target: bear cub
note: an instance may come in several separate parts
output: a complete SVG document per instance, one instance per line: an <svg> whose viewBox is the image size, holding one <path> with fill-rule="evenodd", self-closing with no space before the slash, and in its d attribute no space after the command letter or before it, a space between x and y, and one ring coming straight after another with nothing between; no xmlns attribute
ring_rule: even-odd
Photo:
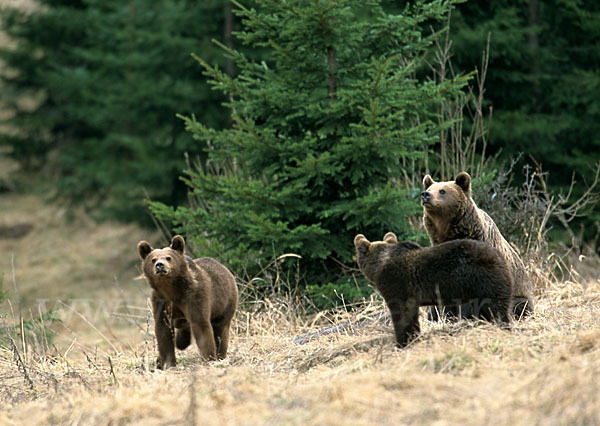
<svg viewBox="0 0 600 426"><path fill-rule="evenodd" d="M413 242L405 241L398 242L396 235L390 232L384 236L383 241L369 242L363 234L356 235L354 242L358 266L365 277L374 284L383 297L391 314L397 344L402 347L417 335L420 331L418 316L420 306L440 306L457 305L468 302L475 307L474 316L492 321L510 322L509 310L512 296L512 279L508 266L496 249L482 242L471 240L456 240L425 248Z"/></svg>
<svg viewBox="0 0 600 426"><path fill-rule="evenodd" d="M185 243L183 236L177 235L172 238L170 246L162 249L154 249L147 241L140 241L137 247L142 261L143 275L152 289L151 298L159 356L157 362L157 368L162 369L176 366L174 344L181 350L189 346L193 335L201 355L205 360L223 359L226 355L228 347L230 325L238 304L238 292L234 276L227 268L214 259L208 258L192 259L184 253Z"/></svg>

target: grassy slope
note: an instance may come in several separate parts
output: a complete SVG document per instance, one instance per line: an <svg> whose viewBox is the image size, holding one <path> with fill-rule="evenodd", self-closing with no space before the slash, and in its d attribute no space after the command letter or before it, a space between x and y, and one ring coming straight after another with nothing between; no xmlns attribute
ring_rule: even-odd
<svg viewBox="0 0 600 426"><path fill-rule="evenodd" d="M422 337L410 347L400 351L393 346L390 326L382 315L372 315L384 309L377 299L362 311L321 317L315 324L296 316L282 300L259 304L254 311L238 313L228 359L206 365L199 362L194 348L178 353L179 367L168 372L151 371L156 349L148 329L145 284L134 279L138 273L135 246L140 238L154 239L134 227L111 224L95 224L79 216L69 223L60 209L42 204L36 196L0 195L1 223L34 223L33 231L19 240L0 239L0 270L4 275L4 290L13 288L13 271L27 317L37 298L60 298L82 316L61 305L64 323L52 326L58 334L54 346L31 342L26 352L17 342L26 369L24 373L11 348L0 347L0 424L168 424L185 422L189 424L518 424L600 424L600 283L589 281L585 287L575 282L554 283L538 300L535 317L515 324L510 332L482 323L434 324L422 321ZM314 330L329 321L359 323L360 318L367 319L350 331L320 337L301 346L292 342L293 336ZM18 317L13 293L13 312L2 312L12 322ZM127 299L128 310L116 309L115 301ZM91 298L91 303L75 305L73 298Z"/></svg>

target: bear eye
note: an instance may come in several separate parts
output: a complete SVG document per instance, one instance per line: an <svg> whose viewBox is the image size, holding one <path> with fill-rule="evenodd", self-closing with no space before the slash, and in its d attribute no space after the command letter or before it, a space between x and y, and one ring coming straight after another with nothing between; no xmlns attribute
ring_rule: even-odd
<svg viewBox="0 0 600 426"><path fill-rule="evenodd" d="M443 189L442 189L438 192L442 195L446 193L447 192Z"/></svg>
<svg viewBox="0 0 600 426"><path fill-rule="evenodd" d="M172 259L170 256L167 256L166 259L169 263Z"/></svg>
<svg viewBox="0 0 600 426"><path fill-rule="evenodd" d="M157 259L156 258L152 258L151 262L152 260L152 263L156 263Z"/></svg>

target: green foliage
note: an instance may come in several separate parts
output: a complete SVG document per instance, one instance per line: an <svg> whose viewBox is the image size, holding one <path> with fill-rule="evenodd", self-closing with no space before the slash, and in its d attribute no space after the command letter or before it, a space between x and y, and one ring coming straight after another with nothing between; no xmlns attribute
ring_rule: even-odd
<svg viewBox="0 0 600 426"><path fill-rule="evenodd" d="M370 285L365 285L364 281L355 281L352 277L348 277L345 281L340 279L335 283L328 283L324 285L307 285L306 292L316 309L321 310L329 308L333 306L340 305L350 302L360 300L364 300L374 291Z"/></svg>
<svg viewBox="0 0 600 426"><path fill-rule="evenodd" d="M173 204L185 199L185 186L176 179L185 164L185 153L194 156L201 154L202 146L194 141L175 114L197 112L203 121L217 127L224 125L220 95L206 87L200 68L189 58L192 51L202 51L207 61L221 60L210 40L215 37L223 38L224 1L199 2L187 0L156 2L145 0L125 2L113 0L87 0L66 2L53 0L43 0L31 14L8 8L2 10L1 25L15 43L0 48L0 58L8 67L1 77L4 108L15 113L0 130L0 144L10 146L13 155L29 172L43 167L59 177L57 183L58 196L72 202L82 203L99 217L116 217L123 220L150 221L143 200L145 196Z"/></svg>
<svg viewBox="0 0 600 426"><path fill-rule="evenodd" d="M530 162L532 158L549 174L549 184L552 189L566 192L574 172L586 179L588 185L593 178L600 151L600 99L597 95L600 91L600 3L594 0L538 1L501 0L492 2L469 2L459 5L452 15L451 28L454 54L453 63L456 70L468 71L479 65L481 53L485 48L488 34L491 34L489 69L486 84L486 108L493 108L493 119L490 126L490 154L500 153L502 159L508 160L523 152L522 162ZM600 214L596 211L586 227L590 238L596 232L592 223L600 218ZM586 190L580 178L573 192L574 199Z"/></svg>
<svg viewBox="0 0 600 426"><path fill-rule="evenodd" d="M289 252L301 254L306 283L315 286L332 283L340 293L342 283L348 283L353 251L352 239L359 231L378 238L391 229L404 238L409 232L408 216L419 212L420 206L397 181L406 173L413 174L412 162L419 160L430 143L435 142L440 128L437 105L447 96L455 96L466 80L459 78L441 83L415 77L423 65L423 57L438 34L424 35L420 28L426 22L441 20L451 6L445 1L419 2L397 14L387 14L380 1L345 0L312 2L296 1L283 2L264 0L259 10L238 6L237 14L243 18L243 30L236 35L247 46L265 49L265 60L253 60L240 52L223 46L227 56L235 61L240 74L234 79L199 57L212 86L226 95L233 125L230 129L216 130L195 117L184 117L186 127L201 144L206 144L208 160L188 169L184 180L190 188L191 206L174 208L158 203L151 203L152 210L159 219L172 223L179 232L184 232L202 254L221 259L238 273L253 276L278 255ZM351 297L365 293L354 288ZM327 285L322 294L330 294Z"/></svg>

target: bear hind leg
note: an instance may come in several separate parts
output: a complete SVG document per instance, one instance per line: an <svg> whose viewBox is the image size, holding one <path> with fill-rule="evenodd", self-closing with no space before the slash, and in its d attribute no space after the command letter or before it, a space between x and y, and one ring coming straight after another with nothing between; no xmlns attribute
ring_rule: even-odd
<svg viewBox="0 0 600 426"><path fill-rule="evenodd" d="M217 354L218 359L224 359L227 355L229 335L230 321L226 321L228 322L217 324L213 324L213 330L215 343Z"/></svg>
<svg viewBox="0 0 600 426"><path fill-rule="evenodd" d="M445 320L449 322L456 322L460 319L467 319L475 317L474 310L475 312L475 308L470 302L455 306L433 306L428 309L427 320L434 322Z"/></svg>
<svg viewBox="0 0 600 426"><path fill-rule="evenodd" d="M522 297L514 297L513 302L512 309L514 318L519 319L530 316L534 311L533 307L533 303L530 298Z"/></svg>
<svg viewBox="0 0 600 426"><path fill-rule="evenodd" d="M491 299L493 300L486 299L487 303L483 305L482 309L480 311L478 317L486 320L490 322L500 323L504 323L506 324L510 323L512 317L510 307L509 299L499 298L497 299Z"/></svg>
<svg viewBox="0 0 600 426"><path fill-rule="evenodd" d="M182 350L186 348L190 345L191 341L191 331L189 325L184 326L184 327L176 329L175 336L175 340L177 349Z"/></svg>

